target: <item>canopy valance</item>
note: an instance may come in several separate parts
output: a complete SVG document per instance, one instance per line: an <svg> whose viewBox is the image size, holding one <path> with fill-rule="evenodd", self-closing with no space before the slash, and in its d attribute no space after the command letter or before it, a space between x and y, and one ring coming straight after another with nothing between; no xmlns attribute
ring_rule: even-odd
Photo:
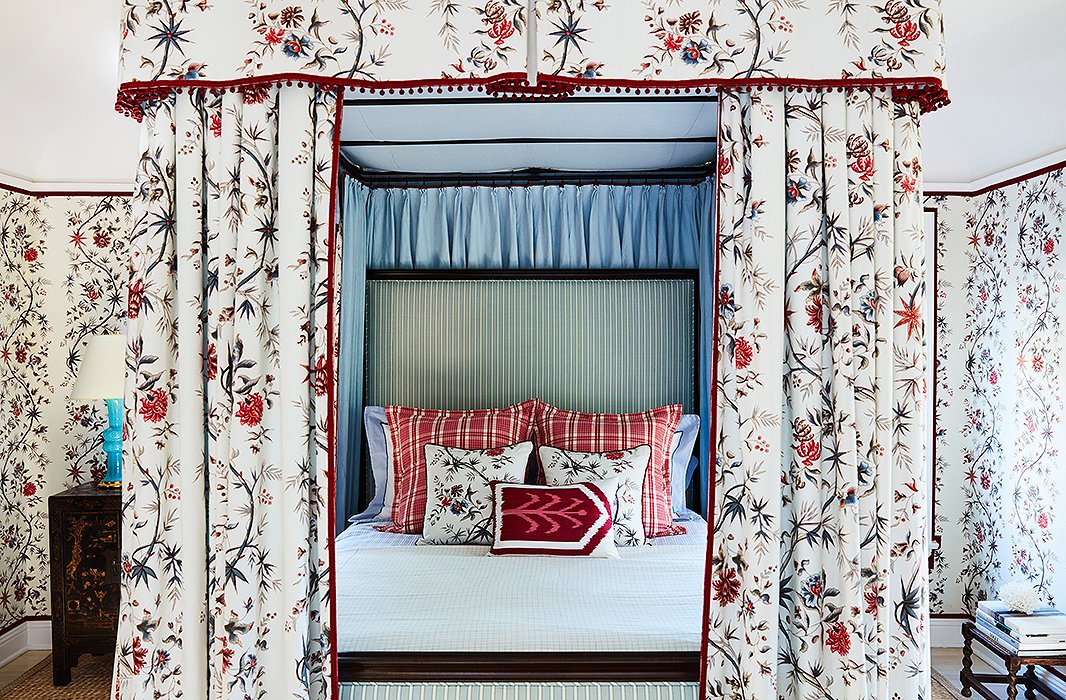
<svg viewBox="0 0 1066 700"><path fill-rule="evenodd" d="M119 109L139 118L143 101L192 80L210 88L288 80L388 91L477 89L508 94L565 96L575 90L598 90L608 87L640 91L709 89L724 86L779 84L793 87L894 86L897 99L917 99L926 111L944 104L942 15L939 0L857 0L808 3L804 0L686 0L679 2L571 2L567 0L536 0L536 18L531 18L526 0L489 0L469 3L435 0L322 0L245 3L179 2L175 0L127 0L121 55Z"/></svg>

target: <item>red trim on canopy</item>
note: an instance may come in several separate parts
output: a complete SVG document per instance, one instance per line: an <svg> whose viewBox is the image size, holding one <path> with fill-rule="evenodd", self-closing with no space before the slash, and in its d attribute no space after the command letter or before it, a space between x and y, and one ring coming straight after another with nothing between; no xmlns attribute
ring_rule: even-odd
<svg viewBox="0 0 1066 700"><path fill-rule="evenodd" d="M505 98L534 100L564 99L577 91L596 92L619 90L626 94L647 94L714 93L721 89L745 90L762 88L828 90L893 88L895 102L917 101L923 113L944 107L950 100L940 78L846 78L827 80L809 80L793 78L762 78L721 80L655 81L616 79L592 79L540 74L537 85L530 85L524 73L511 72L486 78L432 79L408 81L372 81L291 74L251 77L225 81L195 80L162 80L150 82L128 82L120 86L116 102L116 110L139 121L144 117L144 102L160 99L176 89L223 90L233 91L244 86L280 83L345 88L362 93L387 94L411 94L433 92L479 91Z"/></svg>

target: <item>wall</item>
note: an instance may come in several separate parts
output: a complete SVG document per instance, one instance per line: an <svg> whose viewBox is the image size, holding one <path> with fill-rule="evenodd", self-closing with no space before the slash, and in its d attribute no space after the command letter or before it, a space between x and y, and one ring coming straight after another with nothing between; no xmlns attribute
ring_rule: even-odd
<svg viewBox="0 0 1066 700"><path fill-rule="evenodd" d="M1060 458L1066 443L1064 366L1066 339L1061 339L1061 317L1066 307L1066 257L1062 256L1066 209L1066 172L1060 169L974 197L929 197L926 205L937 209L936 531L942 544L934 556L930 601L934 615L966 612L1012 577L1028 578L1058 605L1066 605L1066 578L1056 572L1066 554L1066 507L1057 505L1066 495L1066 467ZM101 434L106 418L103 406L73 403L67 399L85 336L120 330L126 309L125 231L129 217L129 199L113 196L36 197L0 189L0 591L0 633L21 619L49 614L46 496L89 478L92 471L102 469Z"/></svg>
<svg viewBox="0 0 1066 700"><path fill-rule="evenodd" d="M129 199L113 196L36 197L0 188L0 477L0 631L24 619L49 614L47 496L88 479L103 468L101 432L107 420L102 402L76 403L67 399L78 367L80 351L86 336L121 331L126 305L125 242L129 219Z"/></svg>
<svg viewBox="0 0 1066 700"><path fill-rule="evenodd" d="M1061 457L1066 441L1063 413L1066 408L1066 339L1062 335L1062 316L1066 308L1063 283L1066 278L1063 235L1066 217L1066 171L1058 169L972 197L929 197L926 205L937 209L936 328L937 354L935 440L936 531L942 542L932 561L931 604L934 615L972 611L978 600L993 597L1003 583L1016 578L1029 580L1051 603L1066 605L1066 577L1057 572L1066 551L1066 469Z"/></svg>

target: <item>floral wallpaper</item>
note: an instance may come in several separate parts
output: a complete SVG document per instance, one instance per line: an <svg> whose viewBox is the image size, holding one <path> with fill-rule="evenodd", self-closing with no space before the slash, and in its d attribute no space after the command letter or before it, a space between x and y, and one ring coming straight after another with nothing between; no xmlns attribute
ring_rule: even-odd
<svg viewBox="0 0 1066 700"><path fill-rule="evenodd" d="M103 407L73 404L66 399L77 370L80 344L87 335L118 330L124 313L126 227L129 214L128 200L118 197L35 197L0 189L0 334L0 532L0 630L27 617L49 614L47 496L83 481L102 466L101 433L107 415Z"/></svg>
<svg viewBox="0 0 1066 700"><path fill-rule="evenodd" d="M38 615L47 609L47 531L43 518L49 435L44 417L54 386L47 368L48 341L53 329L52 319L45 313L44 302L50 291L43 269L49 230L47 204L27 195L0 192L0 286L3 290L3 305L0 311L0 396L0 550L0 629L26 616Z"/></svg>
<svg viewBox="0 0 1066 700"><path fill-rule="evenodd" d="M933 558L932 601L934 614L971 611L977 601L995 595L1000 585L1012 579L1026 579L1054 604L1066 603L1066 580L1055 574L1066 546L1066 512L1056 505L1066 493L1066 474L1059 459L1066 435L1062 420L1066 397L1062 374L1066 348L1061 337L1066 263L1061 254L1066 206L1066 172L1057 169L976 197L936 197L926 201L938 211L936 428L936 530L942 545ZM965 265L945 264L964 259Z"/></svg>
<svg viewBox="0 0 1066 700"><path fill-rule="evenodd" d="M66 314L63 341L63 386L68 392L73 385L86 339L90 336L122 332L127 308L127 286L126 251L131 204L127 198L111 197L73 198L65 212L64 227L67 271L63 283ZM103 476L106 466L102 445L102 431L107 427L107 412L103 402L85 403L66 401L66 418L62 427L63 462L67 483L71 485Z"/></svg>

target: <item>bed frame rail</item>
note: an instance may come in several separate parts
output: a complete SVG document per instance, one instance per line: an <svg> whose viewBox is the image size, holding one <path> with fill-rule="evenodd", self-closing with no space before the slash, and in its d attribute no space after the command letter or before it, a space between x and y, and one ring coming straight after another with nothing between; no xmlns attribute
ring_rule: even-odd
<svg viewBox="0 0 1066 700"><path fill-rule="evenodd" d="M633 652L346 652L338 654L340 679L341 683L378 682L696 682L699 677L699 652Z"/></svg>

